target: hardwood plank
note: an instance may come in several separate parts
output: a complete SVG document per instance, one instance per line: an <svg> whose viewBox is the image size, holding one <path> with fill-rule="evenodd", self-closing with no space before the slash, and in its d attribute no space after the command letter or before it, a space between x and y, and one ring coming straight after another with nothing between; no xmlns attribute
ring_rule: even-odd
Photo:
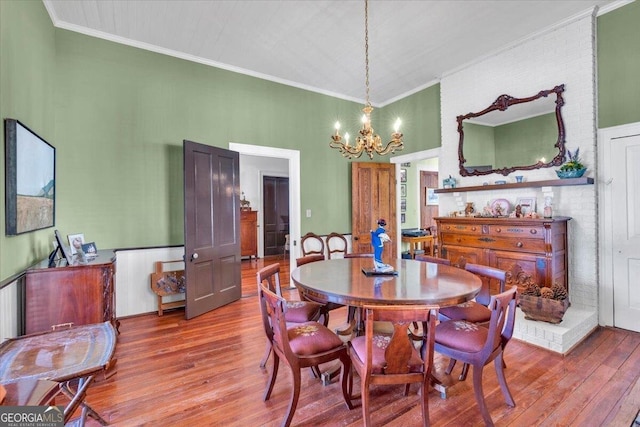
<svg viewBox="0 0 640 427"><path fill-rule="evenodd" d="M264 403L262 398L272 367L272 357L264 370L258 366L266 343L259 315L255 278L257 269L272 262L281 262L283 284L289 283L289 268L287 260L274 258L242 261L242 298L238 301L188 321L184 319L184 309L169 310L161 318L154 314L122 319L116 352L118 372L112 377L98 381L89 388L86 401L113 425L124 426L141 425L166 426L187 425L278 426L288 407L291 376L286 366L281 364L271 399ZM565 357L513 339L506 348L506 378L517 405L514 409L506 406L492 365L484 368L484 395L495 423L502 426L591 425L629 426L639 409L640 383L640 334L612 328L599 328ZM362 426L360 399L354 400L355 408L349 411L343 401L337 379L326 388L307 371L302 374L301 396L292 425L303 426L337 425ZM457 380L461 367L457 367L449 378L443 374L449 359L436 355L434 368L437 375L450 385L446 400L434 390L430 390L430 419L433 426L482 426L483 422L474 399L471 375L463 383ZM412 387L408 396L403 396L403 387L380 386L372 388L372 417L374 424L401 427L421 425L421 413L416 388ZM346 320L346 307L331 312L329 326L334 329ZM283 292L288 299L298 298L294 289ZM359 391L360 381L356 374L353 388ZM86 425L98 427L98 422L90 419Z"/></svg>

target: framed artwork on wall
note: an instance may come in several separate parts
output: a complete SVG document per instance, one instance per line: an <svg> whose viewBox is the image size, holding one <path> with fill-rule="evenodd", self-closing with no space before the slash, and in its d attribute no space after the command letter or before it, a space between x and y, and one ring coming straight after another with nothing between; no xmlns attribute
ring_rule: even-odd
<svg viewBox="0 0 640 427"><path fill-rule="evenodd" d="M407 170L405 169L401 169L400 172L400 181L403 182L407 182Z"/></svg>
<svg viewBox="0 0 640 427"><path fill-rule="evenodd" d="M406 210L406 199L401 199L401 203L400 208L401 206L401 212L405 212Z"/></svg>
<svg viewBox="0 0 640 427"><path fill-rule="evenodd" d="M401 196L402 198L406 198L407 192L406 184L401 184Z"/></svg>
<svg viewBox="0 0 640 427"><path fill-rule="evenodd" d="M438 205L439 201L437 192L436 194L434 188L426 188L426 205Z"/></svg>
<svg viewBox="0 0 640 427"><path fill-rule="evenodd" d="M406 220L405 213L401 213L401 223L405 223Z"/></svg>
<svg viewBox="0 0 640 427"><path fill-rule="evenodd" d="M5 187L6 235L15 235L55 226L55 148L16 119L6 118L4 122L5 130Z"/></svg>

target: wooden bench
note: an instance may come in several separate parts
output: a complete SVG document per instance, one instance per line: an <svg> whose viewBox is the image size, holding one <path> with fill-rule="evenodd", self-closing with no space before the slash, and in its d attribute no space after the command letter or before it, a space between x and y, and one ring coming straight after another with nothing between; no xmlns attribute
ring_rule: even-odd
<svg viewBox="0 0 640 427"><path fill-rule="evenodd" d="M158 312L158 316L162 316L164 310L181 307L185 306L185 299L163 302L163 297L181 294L185 294L185 276L184 269L166 271L164 266L172 264L183 263L183 260L172 260L170 261L159 261L155 262L155 270L150 277L150 285L152 290L157 296Z"/></svg>

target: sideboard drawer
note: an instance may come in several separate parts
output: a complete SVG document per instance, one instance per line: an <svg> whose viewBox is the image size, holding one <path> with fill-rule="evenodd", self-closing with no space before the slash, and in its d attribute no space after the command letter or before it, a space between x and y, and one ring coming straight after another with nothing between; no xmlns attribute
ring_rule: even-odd
<svg viewBox="0 0 640 427"><path fill-rule="evenodd" d="M538 239L519 238L505 237L493 235L470 235L446 233L442 233L442 245L453 245L482 248L508 250L522 252L529 252L544 253L545 249L545 244L544 240Z"/></svg>
<svg viewBox="0 0 640 427"><path fill-rule="evenodd" d="M488 234L499 236L533 239L544 239L545 236L543 227L516 225L488 225Z"/></svg>
<svg viewBox="0 0 640 427"><path fill-rule="evenodd" d="M482 234L482 224L455 224L445 223L441 225L442 229L442 232L449 232L469 234Z"/></svg>

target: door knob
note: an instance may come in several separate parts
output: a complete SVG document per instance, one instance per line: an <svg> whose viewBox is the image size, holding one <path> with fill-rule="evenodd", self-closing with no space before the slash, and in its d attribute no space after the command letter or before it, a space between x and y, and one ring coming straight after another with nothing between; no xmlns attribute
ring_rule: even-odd
<svg viewBox="0 0 640 427"><path fill-rule="evenodd" d="M191 260L192 261L193 261L197 259L198 259L199 256L198 253L194 253L193 255L192 253Z"/></svg>

